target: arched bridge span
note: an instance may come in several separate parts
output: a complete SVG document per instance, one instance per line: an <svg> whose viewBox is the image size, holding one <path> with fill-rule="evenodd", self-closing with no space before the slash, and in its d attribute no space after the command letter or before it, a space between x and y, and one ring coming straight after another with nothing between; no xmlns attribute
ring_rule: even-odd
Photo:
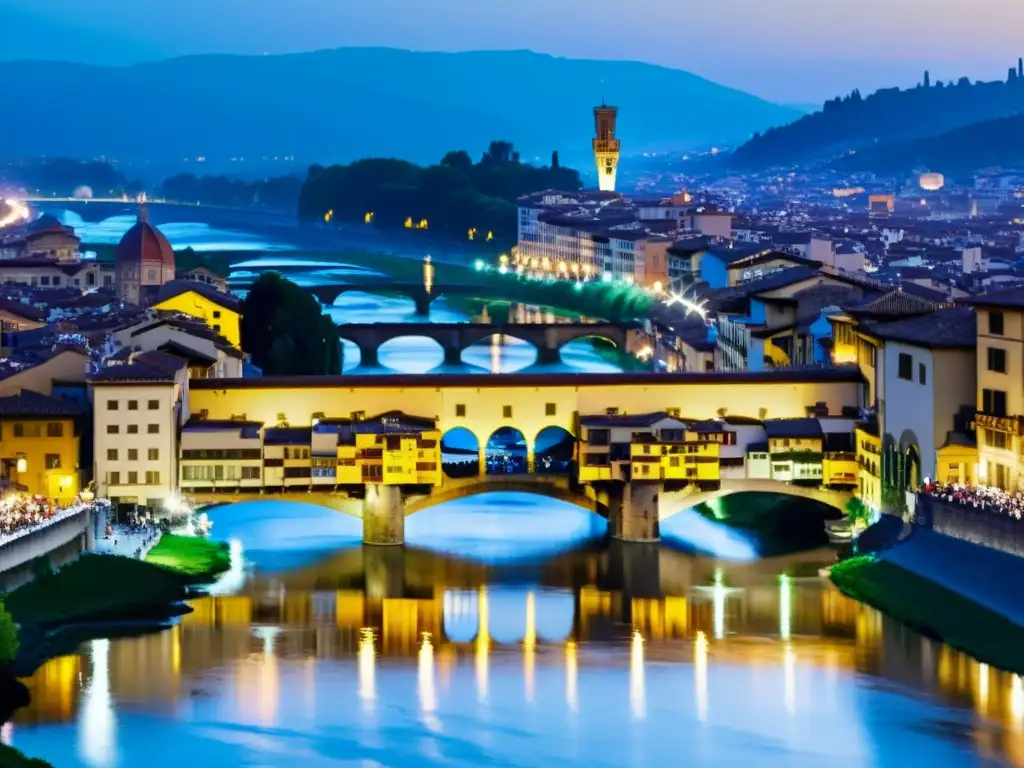
<svg viewBox="0 0 1024 768"><path fill-rule="evenodd" d="M499 335L510 336L531 344L538 349L538 362L558 362L560 349L567 344L578 339L593 337L604 339L622 350L627 348L629 328L619 324L607 323L470 324L460 323L368 323L364 324L343 324L338 326L339 336L359 347L362 365L378 365L380 346L393 339L404 337L426 337L435 341L443 348L446 363L459 364L463 350L475 343Z"/></svg>

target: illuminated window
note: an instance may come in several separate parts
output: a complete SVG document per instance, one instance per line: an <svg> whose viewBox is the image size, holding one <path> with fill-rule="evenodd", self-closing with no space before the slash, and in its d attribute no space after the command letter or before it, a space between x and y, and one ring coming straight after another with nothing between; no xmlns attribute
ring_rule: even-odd
<svg viewBox="0 0 1024 768"><path fill-rule="evenodd" d="M44 459L45 469L51 470L61 469L61 459L60 454L45 454Z"/></svg>

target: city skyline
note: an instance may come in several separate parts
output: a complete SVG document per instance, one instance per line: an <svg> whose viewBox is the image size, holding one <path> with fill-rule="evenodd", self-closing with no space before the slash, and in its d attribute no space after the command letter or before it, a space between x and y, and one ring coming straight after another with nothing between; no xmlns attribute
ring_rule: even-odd
<svg viewBox="0 0 1024 768"><path fill-rule="evenodd" d="M924 15L917 0L868 0L850 7L817 4L806 0L780 0L768 7L745 0L723 0L714 7L663 0L636 0L627 15L609 0L562 0L553 8L540 0L500 1L474 7L451 0L414 3L409 0L379 0L373 4L361 1L300 0L287 7L270 0L232 0L131 3L126 0L96 0L88 4L69 4L56 0L0 0L0 57L54 59L116 65L200 53L275 54L360 45L448 51L526 48L565 57L636 60L681 69L780 103L814 103L858 87L864 92L892 86L912 87L928 68L933 81L967 77L986 80L1002 78L1008 65L1024 50L1012 33L1024 20L1024 7L1009 7L997 0L980 0L967 6L954 0L935 0ZM614 16L615 38L602 36L603 20ZM984 37L983 54L977 42Z"/></svg>

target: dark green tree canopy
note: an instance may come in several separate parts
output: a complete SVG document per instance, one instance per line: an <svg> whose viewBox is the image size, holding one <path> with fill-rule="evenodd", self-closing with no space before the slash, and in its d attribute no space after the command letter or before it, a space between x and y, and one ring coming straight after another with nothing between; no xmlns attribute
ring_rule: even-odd
<svg viewBox="0 0 1024 768"><path fill-rule="evenodd" d="M242 304L241 336L243 349L251 355L253 363L267 375L305 375L338 374L341 370L341 347L336 327L332 319L321 311L320 305L313 296L278 273L263 273L252 286Z"/></svg>
<svg viewBox="0 0 1024 768"><path fill-rule="evenodd" d="M418 223L426 219L429 231L457 239L464 239L468 230L474 228L482 234L492 232L499 242L513 242L516 235L516 199L522 195L546 188L576 190L582 186L577 171L559 166L556 152L549 167L537 167L520 162L519 154L509 141L494 141L475 165L466 151L454 150L446 153L438 164L424 168L402 160L379 158L364 159L350 164L310 168L300 195L298 216L305 220L322 220L327 212L333 211L332 220L355 222L364 220L367 213L373 213L373 225L385 228L401 228L409 218Z"/></svg>

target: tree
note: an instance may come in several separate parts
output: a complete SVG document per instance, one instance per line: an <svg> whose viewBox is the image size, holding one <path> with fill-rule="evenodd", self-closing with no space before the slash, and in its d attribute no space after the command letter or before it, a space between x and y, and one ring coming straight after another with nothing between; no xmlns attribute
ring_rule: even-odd
<svg viewBox="0 0 1024 768"><path fill-rule="evenodd" d="M312 295L276 273L264 273L251 287L242 304L242 348L251 355L253 363L269 375L305 375L338 374L341 370L341 346L336 327L330 317L322 313L320 305Z"/></svg>
<svg viewBox="0 0 1024 768"><path fill-rule="evenodd" d="M446 153L443 157L440 163L441 166L455 168L466 171L472 168L473 163L469 154L463 150L454 150Z"/></svg>
<svg viewBox="0 0 1024 768"><path fill-rule="evenodd" d="M557 169L560 167L559 162L559 154L557 150L552 152L551 165L550 167L553 169Z"/></svg>
<svg viewBox="0 0 1024 768"><path fill-rule="evenodd" d="M12 616L0 602L0 664L5 665L10 663L15 657L19 648L18 630L16 625Z"/></svg>
<svg viewBox="0 0 1024 768"><path fill-rule="evenodd" d="M1017 69L1018 73L1018 77L1024 80L1024 57L1019 57Z"/></svg>
<svg viewBox="0 0 1024 768"><path fill-rule="evenodd" d="M923 85L924 88L930 88L930 74L927 69L924 74Z"/></svg>

